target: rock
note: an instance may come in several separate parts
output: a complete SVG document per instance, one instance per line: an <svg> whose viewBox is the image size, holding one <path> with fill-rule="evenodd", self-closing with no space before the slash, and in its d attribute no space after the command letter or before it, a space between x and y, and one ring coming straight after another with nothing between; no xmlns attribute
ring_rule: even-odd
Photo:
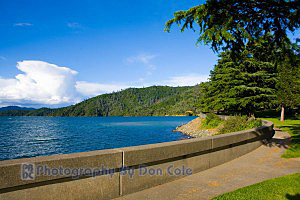
<svg viewBox="0 0 300 200"><path fill-rule="evenodd" d="M200 117L197 118L191 121L184 125L178 127L173 131L180 132L181 132L187 135L189 135L193 137L199 137L210 136L216 133L215 129L209 130L205 130L201 129L201 124L204 119Z"/></svg>

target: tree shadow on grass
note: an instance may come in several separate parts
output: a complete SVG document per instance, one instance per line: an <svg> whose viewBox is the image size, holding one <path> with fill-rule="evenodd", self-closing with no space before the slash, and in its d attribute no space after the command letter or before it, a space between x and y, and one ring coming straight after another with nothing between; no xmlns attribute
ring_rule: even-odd
<svg viewBox="0 0 300 200"><path fill-rule="evenodd" d="M285 125L278 127L281 128L289 128L291 130L292 134L292 140L294 136L295 137L299 139L300 137L300 124L295 124L288 126L283 126Z"/></svg>
<svg viewBox="0 0 300 200"><path fill-rule="evenodd" d="M281 128L288 128L290 129L292 134L291 137L291 143L293 146L296 145L300 145L300 124L293 124L295 125L287 126L281 126Z"/></svg>
<svg viewBox="0 0 300 200"><path fill-rule="evenodd" d="M300 194L290 195L291 194L286 194L286 198L289 200L299 200L300 198Z"/></svg>

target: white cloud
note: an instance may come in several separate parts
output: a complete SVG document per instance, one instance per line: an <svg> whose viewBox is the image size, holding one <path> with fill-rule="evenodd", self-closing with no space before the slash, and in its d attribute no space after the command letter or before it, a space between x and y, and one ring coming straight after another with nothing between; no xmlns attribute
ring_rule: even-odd
<svg viewBox="0 0 300 200"><path fill-rule="evenodd" d="M24 73L19 74L13 79L6 79L0 78L0 99L3 102L29 102L41 104L45 104L52 105L56 104L73 103L79 100L75 86L76 82L74 77L77 73L77 72L66 67L60 67L56 65L45 62L39 61L23 61L17 63L17 68Z"/></svg>
<svg viewBox="0 0 300 200"><path fill-rule="evenodd" d="M127 58L127 62L130 63L140 62L147 65L148 64L150 64L150 61L154 59L156 56L157 55L145 54L139 54L136 56L132 56Z"/></svg>
<svg viewBox="0 0 300 200"><path fill-rule="evenodd" d="M75 29L82 28L82 25L80 23L74 22L68 22L67 25L67 27Z"/></svg>
<svg viewBox="0 0 300 200"><path fill-rule="evenodd" d="M129 87L131 86L119 84L106 84L94 83L82 81L78 81L76 84L76 88L78 92L85 96L92 97L90 96L94 96L105 93L120 91L122 89L124 89Z"/></svg>
<svg viewBox="0 0 300 200"><path fill-rule="evenodd" d="M139 54L135 56L128 57L126 60L128 64L138 63L142 63L145 67L146 65L147 72L146 70L146 75L152 75L153 71L156 70L156 65L155 65L151 63L154 58L157 57L156 55L152 54L146 54L142 53L144 54Z"/></svg>
<svg viewBox="0 0 300 200"><path fill-rule="evenodd" d="M209 75L193 74L189 74L187 75L179 76L175 76L171 77L167 80L158 82L157 84L160 85L177 86L193 86L202 82L204 82L208 81Z"/></svg>
<svg viewBox="0 0 300 200"><path fill-rule="evenodd" d="M6 79L0 76L0 106L12 105L16 105L38 107L44 106L55 107L59 107L76 103L88 97L90 97L105 93L116 91L130 87L139 87L155 85L183 86L190 85L195 85L208 79L208 75L204 75L192 74L184 76L175 76L163 81L152 83L145 83L145 79L140 79L136 82L131 84L125 84L119 83L107 84L95 83L84 81L77 81L76 76L77 72L67 67L63 67L45 62L41 61L34 61L26 60L28 61L17 62L17 68L22 72L15 77L16 78ZM150 62L148 61L144 60L148 64Z"/></svg>
<svg viewBox="0 0 300 200"><path fill-rule="evenodd" d="M24 22L18 22L20 23L15 23L14 26L24 27L27 26L33 26L33 24L32 23Z"/></svg>
<svg viewBox="0 0 300 200"><path fill-rule="evenodd" d="M158 86L169 86L173 87L182 86L194 86L202 82L207 82L209 78L209 75L201 74L187 74L189 75L175 76L169 77L168 79L160 81L151 82L147 82L143 79L140 79L136 82L135 87L147 87L155 85Z"/></svg>
<svg viewBox="0 0 300 200"><path fill-rule="evenodd" d="M11 105L29 105L37 107L45 106L56 107L64 105L69 105L80 101L86 97L90 97L105 93L122 90L129 87L128 85L120 84L106 84L94 83L83 81L76 81L76 76L77 72L67 67L62 67L42 61L28 61L17 62L17 68L22 72L12 79L7 79L0 77L0 106Z"/></svg>

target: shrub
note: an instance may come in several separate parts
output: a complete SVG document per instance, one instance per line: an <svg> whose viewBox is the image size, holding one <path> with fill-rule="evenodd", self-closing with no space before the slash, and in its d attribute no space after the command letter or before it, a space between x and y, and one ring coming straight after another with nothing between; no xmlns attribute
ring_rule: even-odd
<svg viewBox="0 0 300 200"><path fill-rule="evenodd" d="M239 116L234 116L224 121L224 122L221 129L220 127L218 134L222 134L227 133L239 131L248 129L255 128L262 126L262 121L254 118L255 117Z"/></svg>
<svg viewBox="0 0 300 200"><path fill-rule="evenodd" d="M216 114L210 113L208 114L207 114L205 119L203 125L205 128L214 128L218 127L223 120L218 116Z"/></svg>

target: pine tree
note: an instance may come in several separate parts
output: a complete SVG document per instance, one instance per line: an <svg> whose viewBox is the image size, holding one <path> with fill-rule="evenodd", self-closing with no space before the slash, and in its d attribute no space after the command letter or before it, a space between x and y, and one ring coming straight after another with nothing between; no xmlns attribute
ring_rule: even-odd
<svg viewBox="0 0 300 200"><path fill-rule="evenodd" d="M294 60L296 61L292 62L289 60L291 58L286 57L286 60L278 65L278 69L279 73L278 75L277 90L278 99L281 107L281 121L283 122L285 118L284 116L285 114L285 108L288 107L295 107L300 106L300 65L299 60ZM292 67L290 64L293 63Z"/></svg>
<svg viewBox="0 0 300 200"><path fill-rule="evenodd" d="M277 70L273 63L258 61L256 58L252 57L249 51L245 50L241 55L241 59L237 61L232 60L230 56L230 52L221 53L218 63L211 72L210 83L205 87L207 87L203 97L201 97L201 105L204 110L209 111L213 110L215 111L240 112L249 114L253 114L255 110L262 110L275 107L277 104L276 88L277 76Z"/></svg>
<svg viewBox="0 0 300 200"><path fill-rule="evenodd" d="M300 5L299 0L243 0L207 0L204 4L195 6L186 11L178 11L174 13L174 18L166 22L165 31L170 31L171 26L175 23L179 25L182 31L190 29L199 31L200 35L198 42L204 42L204 44L210 44L212 49L217 52L220 50L228 50L238 56L248 44L255 43L258 38L270 34L274 35L276 45L284 50L285 48L285 43L291 43L287 35L288 31L293 32L300 27ZM197 29L194 28L196 23Z"/></svg>

